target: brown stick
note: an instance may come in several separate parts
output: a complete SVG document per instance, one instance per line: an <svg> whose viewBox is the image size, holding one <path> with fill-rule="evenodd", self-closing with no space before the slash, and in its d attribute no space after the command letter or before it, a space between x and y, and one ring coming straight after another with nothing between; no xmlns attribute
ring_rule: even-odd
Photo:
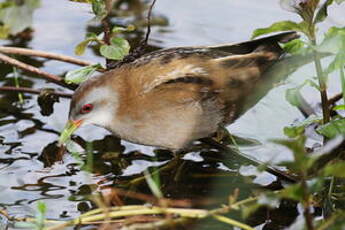
<svg viewBox="0 0 345 230"><path fill-rule="evenodd" d="M334 105L335 103L343 98L343 94L341 93L334 95L333 97L329 98L328 103L330 105Z"/></svg>
<svg viewBox="0 0 345 230"><path fill-rule="evenodd" d="M34 94L40 94L44 91L41 89L33 89L25 87L21 87L7 86L4 86L0 87L0 92L20 92ZM55 92L50 92L49 93L60 97L67 98L71 98L72 96L72 94L60 92Z"/></svg>
<svg viewBox="0 0 345 230"><path fill-rule="evenodd" d="M35 50L24 48L12 47L8 47L0 46L0 52L7 54L16 54L30 56L34 56L61 61L78 65L82 66L86 66L94 64L93 63L68 56L54 53L37 50Z"/></svg>
<svg viewBox="0 0 345 230"><path fill-rule="evenodd" d="M26 71L28 71L36 74L47 80L55 83L64 87L66 87L70 89L74 89L77 87L74 85L65 83L63 79L58 76L41 70L35 67L17 60L5 55L0 53L0 60L13 66L15 66Z"/></svg>

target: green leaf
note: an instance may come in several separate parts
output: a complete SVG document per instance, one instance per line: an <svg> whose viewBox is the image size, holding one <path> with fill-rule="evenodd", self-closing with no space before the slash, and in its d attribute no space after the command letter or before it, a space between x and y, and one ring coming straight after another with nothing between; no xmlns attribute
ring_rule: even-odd
<svg viewBox="0 0 345 230"><path fill-rule="evenodd" d="M345 110L345 105L338 105L336 106L335 106L331 109L334 110Z"/></svg>
<svg viewBox="0 0 345 230"><path fill-rule="evenodd" d="M112 30L113 33L117 33L126 32L134 31L135 30L135 26L133 25L129 25L126 27L114 26Z"/></svg>
<svg viewBox="0 0 345 230"><path fill-rule="evenodd" d="M294 200L299 201L303 200L304 194L302 186L299 184L295 184L287 187L280 191L279 196L281 196L283 198L293 199Z"/></svg>
<svg viewBox="0 0 345 230"><path fill-rule="evenodd" d="M260 28L255 30L252 35L252 39L261 35L262 35L275 32L286 31L292 31L290 30L297 31L304 31L304 27L303 24L294 22L292 21L282 21L275 23L268 27L264 28Z"/></svg>
<svg viewBox="0 0 345 230"><path fill-rule="evenodd" d="M332 176L345 178L345 162L337 162L333 164L328 164L323 170L323 174L326 176Z"/></svg>
<svg viewBox="0 0 345 230"><path fill-rule="evenodd" d="M45 214L47 210L46 204L43 202L39 202L37 203L37 207L38 211L42 214Z"/></svg>
<svg viewBox="0 0 345 230"><path fill-rule="evenodd" d="M155 196L155 197L160 198L164 197L163 196L163 195L160 189L159 183L153 179L153 178L147 169L146 171L145 169L144 174L145 178L148 185L151 191Z"/></svg>
<svg viewBox="0 0 345 230"><path fill-rule="evenodd" d="M7 39L10 33L10 29L9 27L5 25L1 25L0 28L0 39Z"/></svg>
<svg viewBox="0 0 345 230"><path fill-rule="evenodd" d="M107 16L107 12L106 7L105 0L92 0L92 8L93 12L96 16L96 20L100 20L99 21L103 19Z"/></svg>
<svg viewBox="0 0 345 230"><path fill-rule="evenodd" d="M322 117L318 117L314 115L312 115L309 117L301 122L299 122L293 125L288 127L284 127L284 134L290 138L294 138L304 134L305 128L314 123L321 123L322 121Z"/></svg>
<svg viewBox="0 0 345 230"><path fill-rule="evenodd" d="M345 53L343 52L339 52L335 57L332 62L331 62L327 68L326 72L328 73L328 74L333 72L339 69L344 68L345 64Z"/></svg>
<svg viewBox="0 0 345 230"><path fill-rule="evenodd" d="M345 2L345 0L336 0L334 1L338 4L342 4L341 3Z"/></svg>
<svg viewBox="0 0 345 230"><path fill-rule="evenodd" d="M305 48L305 44L302 40L298 39L295 39L283 44L280 44L283 49L287 52L293 54L297 54L302 53L304 46Z"/></svg>
<svg viewBox="0 0 345 230"><path fill-rule="evenodd" d="M95 64L90 66L82 67L82 68L70 71L65 75L65 82L69 84L73 83L78 84L84 81L94 73L97 69L101 68L103 67L99 64Z"/></svg>
<svg viewBox="0 0 345 230"><path fill-rule="evenodd" d="M332 27L325 33L325 37L324 39L319 46L315 47L318 52L329 53L337 54L340 52L345 52L345 28Z"/></svg>
<svg viewBox="0 0 345 230"><path fill-rule="evenodd" d="M108 59L117 60L121 60L129 53L130 47L128 41L122 38L114 38L112 39L111 40L111 45L102 45L100 49L100 54Z"/></svg>
<svg viewBox="0 0 345 230"><path fill-rule="evenodd" d="M323 3L321 7L318 11L315 17L314 22L315 23L323 22L327 17L328 15L328 7L335 1L333 0L325 0L327 1Z"/></svg>
<svg viewBox="0 0 345 230"><path fill-rule="evenodd" d="M85 40L79 43L75 48L75 50L74 50L76 55L83 55L85 51L86 48L90 42L95 41L100 42L98 36L94 33L88 33Z"/></svg>
<svg viewBox="0 0 345 230"><path fill-rule="evenodd" d="M301 95L300 94L300 89L303 87L299 86L295 88L293 88L287 89L285 95L286 100L292 105L298 107L300 104L300 99Z"/></svg>
<svg viewBox="0 0 345 230"><path fill-rule="evenodd" d="M333 120L326 124L321 126L317 129L317 132L326 137L332 139L330 138L334 138L339 135L344 135L345 133L345 119L340 119L336 120Z"/></svg>

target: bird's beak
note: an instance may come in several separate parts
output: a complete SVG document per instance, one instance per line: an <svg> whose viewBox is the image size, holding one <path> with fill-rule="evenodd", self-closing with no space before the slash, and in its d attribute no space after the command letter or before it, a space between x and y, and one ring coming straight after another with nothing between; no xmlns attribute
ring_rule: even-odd
<svg viewBox="0 0 345 230"><path fill-rule="evenodd" d="M83 122L83 120L78 120L72 121L74 120L69 120L65 126L61 134L60 133L59 141L59 145L62 145L66 143L66 142L75 131L80 127Z"/></svg>

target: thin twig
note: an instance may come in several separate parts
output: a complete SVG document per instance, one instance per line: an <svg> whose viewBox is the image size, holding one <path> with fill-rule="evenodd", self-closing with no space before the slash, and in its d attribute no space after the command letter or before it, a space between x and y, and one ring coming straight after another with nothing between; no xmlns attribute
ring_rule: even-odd
<svg viewBox="0 0 345 230"><path fill-rule="evenodd" d="M20 92L34 94L40 94L45 90L43 89L35 89L24 87L19 87L7 86L4 86L0 87L0 92ZM50 94L55 95L59 97L67 98L71 98L72 96L72 94L60 92L52 91L54 92L49 92Z"/></svg>
<svg viewBox="0 0 345 230"><path fill-rule="evenodd" d="M156 2L156 0L153 0L152 4L150 6L147 16L147 30L144 41L144 45L147 46L149 37L151 32L151 17L153 8Z"/></svg>
<svg viewBox="0 0 345 230"><path fill-rule="evenodd" d="M73 84L66 84L62 78L58 76L41 70L33 66L22 62L12 58L6 55L0 53L0 60L13 66L15 66L23 70L31 72L36 74L45 79L49 81L70 89L74 89L77 87Z"/></svg>
<svg viewBox="0 0 345 230"><path fill-rule="evenodd" d="M28 48L8 47L0 46L0 51L1 53L10 54L15 54L29 56L35 56L50 59L56 60L60 61L74 64L82 66L86 66L94 64L93 63L68 56L54 53L37 50L28 49Z"/></svg>

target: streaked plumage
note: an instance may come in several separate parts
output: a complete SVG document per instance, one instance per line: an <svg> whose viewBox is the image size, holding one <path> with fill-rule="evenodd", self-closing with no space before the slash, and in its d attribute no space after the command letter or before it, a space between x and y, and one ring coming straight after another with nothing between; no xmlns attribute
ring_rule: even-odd
<svg viewBox="0 0 345 230"><path fill-rule="evenodd" d="M239 115L243 113L247 98L254 93L264 74L284 53L278 43L286 42L297 37L296 33L289 32L265 38L238 44L207 47L190 47L166 49L150 53L130 63L124 64L117 68L86 81L76 90L71 103L69 119L75 121L80 120L84 123L91 123L105 127L116 135L131 142L177 150L185 147L194 140L209 136L215 132L220 126L224 126L234 121ZM92 104L92 111L85 114L79 113L84 104Z"/></svg>

